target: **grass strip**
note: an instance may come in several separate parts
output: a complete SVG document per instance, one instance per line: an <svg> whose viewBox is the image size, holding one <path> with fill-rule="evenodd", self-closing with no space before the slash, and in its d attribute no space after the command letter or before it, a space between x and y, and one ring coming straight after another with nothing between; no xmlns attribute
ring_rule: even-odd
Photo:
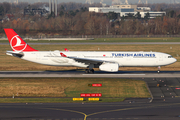
<svg viewBox="0 0 180 120"><path fill-rule="evenodd" d="M0 103L83 103L81 102L86 103L90 103L97 102L95 103L100 102L100 103L103 102L120 102L124 101L124 98L100 98L100 101L89 101L85 99L85 101L73 101L72 98L13 98L15 99L11 98L0 98Z"/></svg>
<svg viewBox="0 0 180 120"><path fill-rule="evenodd" d="M9 100L13 101L13 100L17 101L21 99L23 100L24 99L30 101L30 100L39 102L43 99L46 101L51 100L51 102L61 101L62 99L62 102L73 102L72 98L79 98L81 93L102 93L102 97L99 99L103 102L122 101L123 98L149 98L150 96L148 90L144 81L127 79L123 79L115 78L111 79L107 78L48 78L1 78L0 81L0 97L5 97L3 98L1 98L1 102L6 102L5 98ZM88 84L92 84L94 83L102 83L102 87L89 87ZM87 102L89 98L85 98Z"/></svg>

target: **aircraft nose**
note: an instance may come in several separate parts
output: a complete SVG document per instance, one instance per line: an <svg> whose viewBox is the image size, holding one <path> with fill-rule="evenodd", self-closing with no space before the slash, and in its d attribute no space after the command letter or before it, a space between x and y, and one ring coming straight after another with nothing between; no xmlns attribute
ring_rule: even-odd
<svg viewBox="0 0 180 120"><path fill-rule="evenodd" d="M173 63L177 61L177 59L173 58Z"/></svg>

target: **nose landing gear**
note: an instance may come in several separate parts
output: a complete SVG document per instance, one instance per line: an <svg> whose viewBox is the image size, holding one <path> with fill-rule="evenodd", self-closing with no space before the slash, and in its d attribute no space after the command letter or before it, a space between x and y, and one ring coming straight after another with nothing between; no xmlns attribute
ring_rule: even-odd
<svg viewBox="0 0 180 120"><path fill-rule="evenodd" d="M160 73L160 68L162 67L158 66L157 74L158 73Z"/></svg>

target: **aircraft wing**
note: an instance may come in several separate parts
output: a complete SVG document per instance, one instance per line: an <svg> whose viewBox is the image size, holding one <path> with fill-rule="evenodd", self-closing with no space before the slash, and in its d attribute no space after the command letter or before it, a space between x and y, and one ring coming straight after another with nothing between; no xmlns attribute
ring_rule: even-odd
<svg viewBox="0 0 180 120"><path fill-rule="evenodd" d="M74 60L75 60L75 61L87 64L91 63L94 64L101 64L106 61L94 59L81 58L71 57L66 57Z"/></svg>
<svg viewBox="0 0 180 120"><path fill-rule="evenodd" d="M107 61L94 59L83 58L73 57L69 57L62 53L60 53L62 57L65 57L75 60L75 61L87 64L93 63L91 64L102 64L104 62L109 62Z"/></svg>

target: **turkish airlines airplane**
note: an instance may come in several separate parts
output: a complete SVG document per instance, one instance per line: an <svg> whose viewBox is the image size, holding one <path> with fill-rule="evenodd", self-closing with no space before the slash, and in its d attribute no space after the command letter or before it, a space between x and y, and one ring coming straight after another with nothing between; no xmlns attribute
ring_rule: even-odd
<svg viewBox="0 0 180 120"><path fill-rule="evenodd" d="M115 51L111 51L105 52L107 51L96 52L88 51L90 52L82 51L70 51L66 48L65 51L39 51L34 49L27 44L13 29L4 29L5 32L9 41L11 47L13 51L7 51L7 55L15 56L16 57L29 61L41 64L55 66L71 66L87 68L85 71L87 73L94 73L94 69L92 68L98 68L102 71L113 72L117 72L120 66L121 67L158 67L158 73L161 65L162 66L163 66L171 64L177 61L177 60L170 55L165 53L157 52L137 52Z"/></svg>

